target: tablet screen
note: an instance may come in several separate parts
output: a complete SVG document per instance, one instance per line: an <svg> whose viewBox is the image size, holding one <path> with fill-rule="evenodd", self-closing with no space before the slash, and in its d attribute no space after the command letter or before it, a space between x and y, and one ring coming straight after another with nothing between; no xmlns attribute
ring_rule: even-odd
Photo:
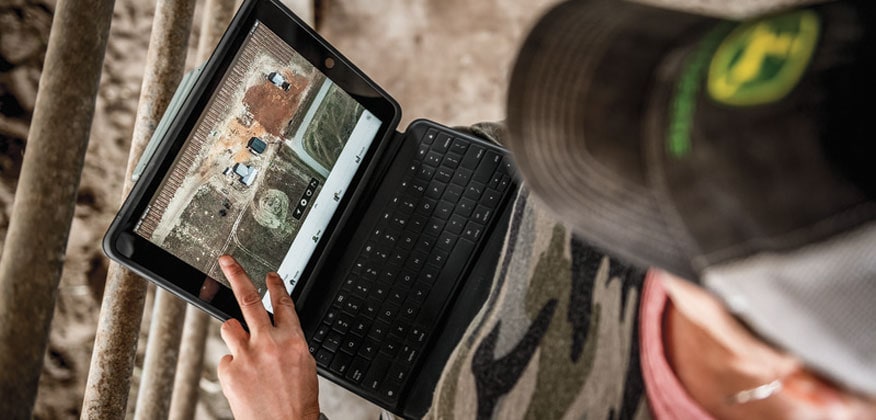
<svg viewBox="0 0 876 420"><path fill-rule="evenodd" d="M278 271L291 294L381 125L381 121L294 50L267 26L256 21L218 85L172 165L136 225L136 233L227 286L217 262L219 255L230 254L242 264L263 296L266 307L271 308L264 281L267 272Z"/></svg>

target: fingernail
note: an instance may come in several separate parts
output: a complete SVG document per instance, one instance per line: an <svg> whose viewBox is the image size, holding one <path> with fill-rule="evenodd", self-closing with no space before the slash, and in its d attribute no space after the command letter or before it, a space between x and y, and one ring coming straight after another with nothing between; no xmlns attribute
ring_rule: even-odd
<svg viewBox="0 0 876 420"><path fill-rule="evenodd" d="M234 264L234 262L233 258L228 255L224 255L219 258L219 264L224 267L228 267Z"/></svg>

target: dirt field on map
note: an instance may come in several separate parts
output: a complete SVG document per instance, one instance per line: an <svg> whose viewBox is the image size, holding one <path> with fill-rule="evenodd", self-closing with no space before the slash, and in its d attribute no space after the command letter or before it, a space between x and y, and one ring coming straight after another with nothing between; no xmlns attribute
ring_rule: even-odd
<svg viewBox="0 0 876 420"><path fill-rule="evenodd" d="M296 124L306 123L302 117L311 106L318 89L326 79L297 55L284 62L261 44L270 42L273 35L266 27L259 27L249 43L237 62L230 69L171 173L178 172L179 176L169 176L156 196L152 210L158 214L145 217L141 234L212 277L227 284L217 264L217 256L228 253L236 257L255 281L261 292L265 292L264 282L265 274L278 268L304 217L294 217L293 209L310 182L315 178L321 186L325 180L325 172L294 151L286 134L297 130ZM321 108L346 110L339 99L326 100ZM341 141L338 147L319 150L326 155L340 153ZM325 113L319 111L314 125ZM158 220L152 228L149 220Z"/></svg>

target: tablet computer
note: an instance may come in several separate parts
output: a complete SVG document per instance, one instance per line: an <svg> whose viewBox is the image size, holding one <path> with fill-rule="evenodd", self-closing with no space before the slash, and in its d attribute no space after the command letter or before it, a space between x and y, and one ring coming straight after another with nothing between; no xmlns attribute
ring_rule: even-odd
<svg viewBox="0 0 876 420"><path fill-rule="evenodd" d="M103 240L106 255L220 319L244 319L218 264L218 256L228 253L238 260L260 290L266 310L272 310L264 282L266 272L278 271L295 303L305 335L321 375L401 416L418 417L426 413L443 365L489 292L511 211L510 200L516 188L512 161L501 146L428 120L413 121L403 133L397 130L401 109L393 99L277 0L246 0L210 59L197 76L188 78L161 123L137 181Z"/></svg>

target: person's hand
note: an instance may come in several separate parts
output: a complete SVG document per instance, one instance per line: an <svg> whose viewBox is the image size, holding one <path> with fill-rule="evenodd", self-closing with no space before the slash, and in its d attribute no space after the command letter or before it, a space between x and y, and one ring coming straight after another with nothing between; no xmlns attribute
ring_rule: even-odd
<svg viewBox="0 0 876 420"><path fill-rule="evenodd" d="M239 321L231 319L222 324L221 335L231 352L222 358L218 366L218 375L222 389L236 419L317 419L320 413L318 401L318 385L315 360L311 356L292 301L286 291L281 278L275 273L268 274L266 281L274 312L274 326L271 321L252 282L239 264L231 256L221 256L219 262L224 274L229 281L250 331L246 332Z"/></svg>

